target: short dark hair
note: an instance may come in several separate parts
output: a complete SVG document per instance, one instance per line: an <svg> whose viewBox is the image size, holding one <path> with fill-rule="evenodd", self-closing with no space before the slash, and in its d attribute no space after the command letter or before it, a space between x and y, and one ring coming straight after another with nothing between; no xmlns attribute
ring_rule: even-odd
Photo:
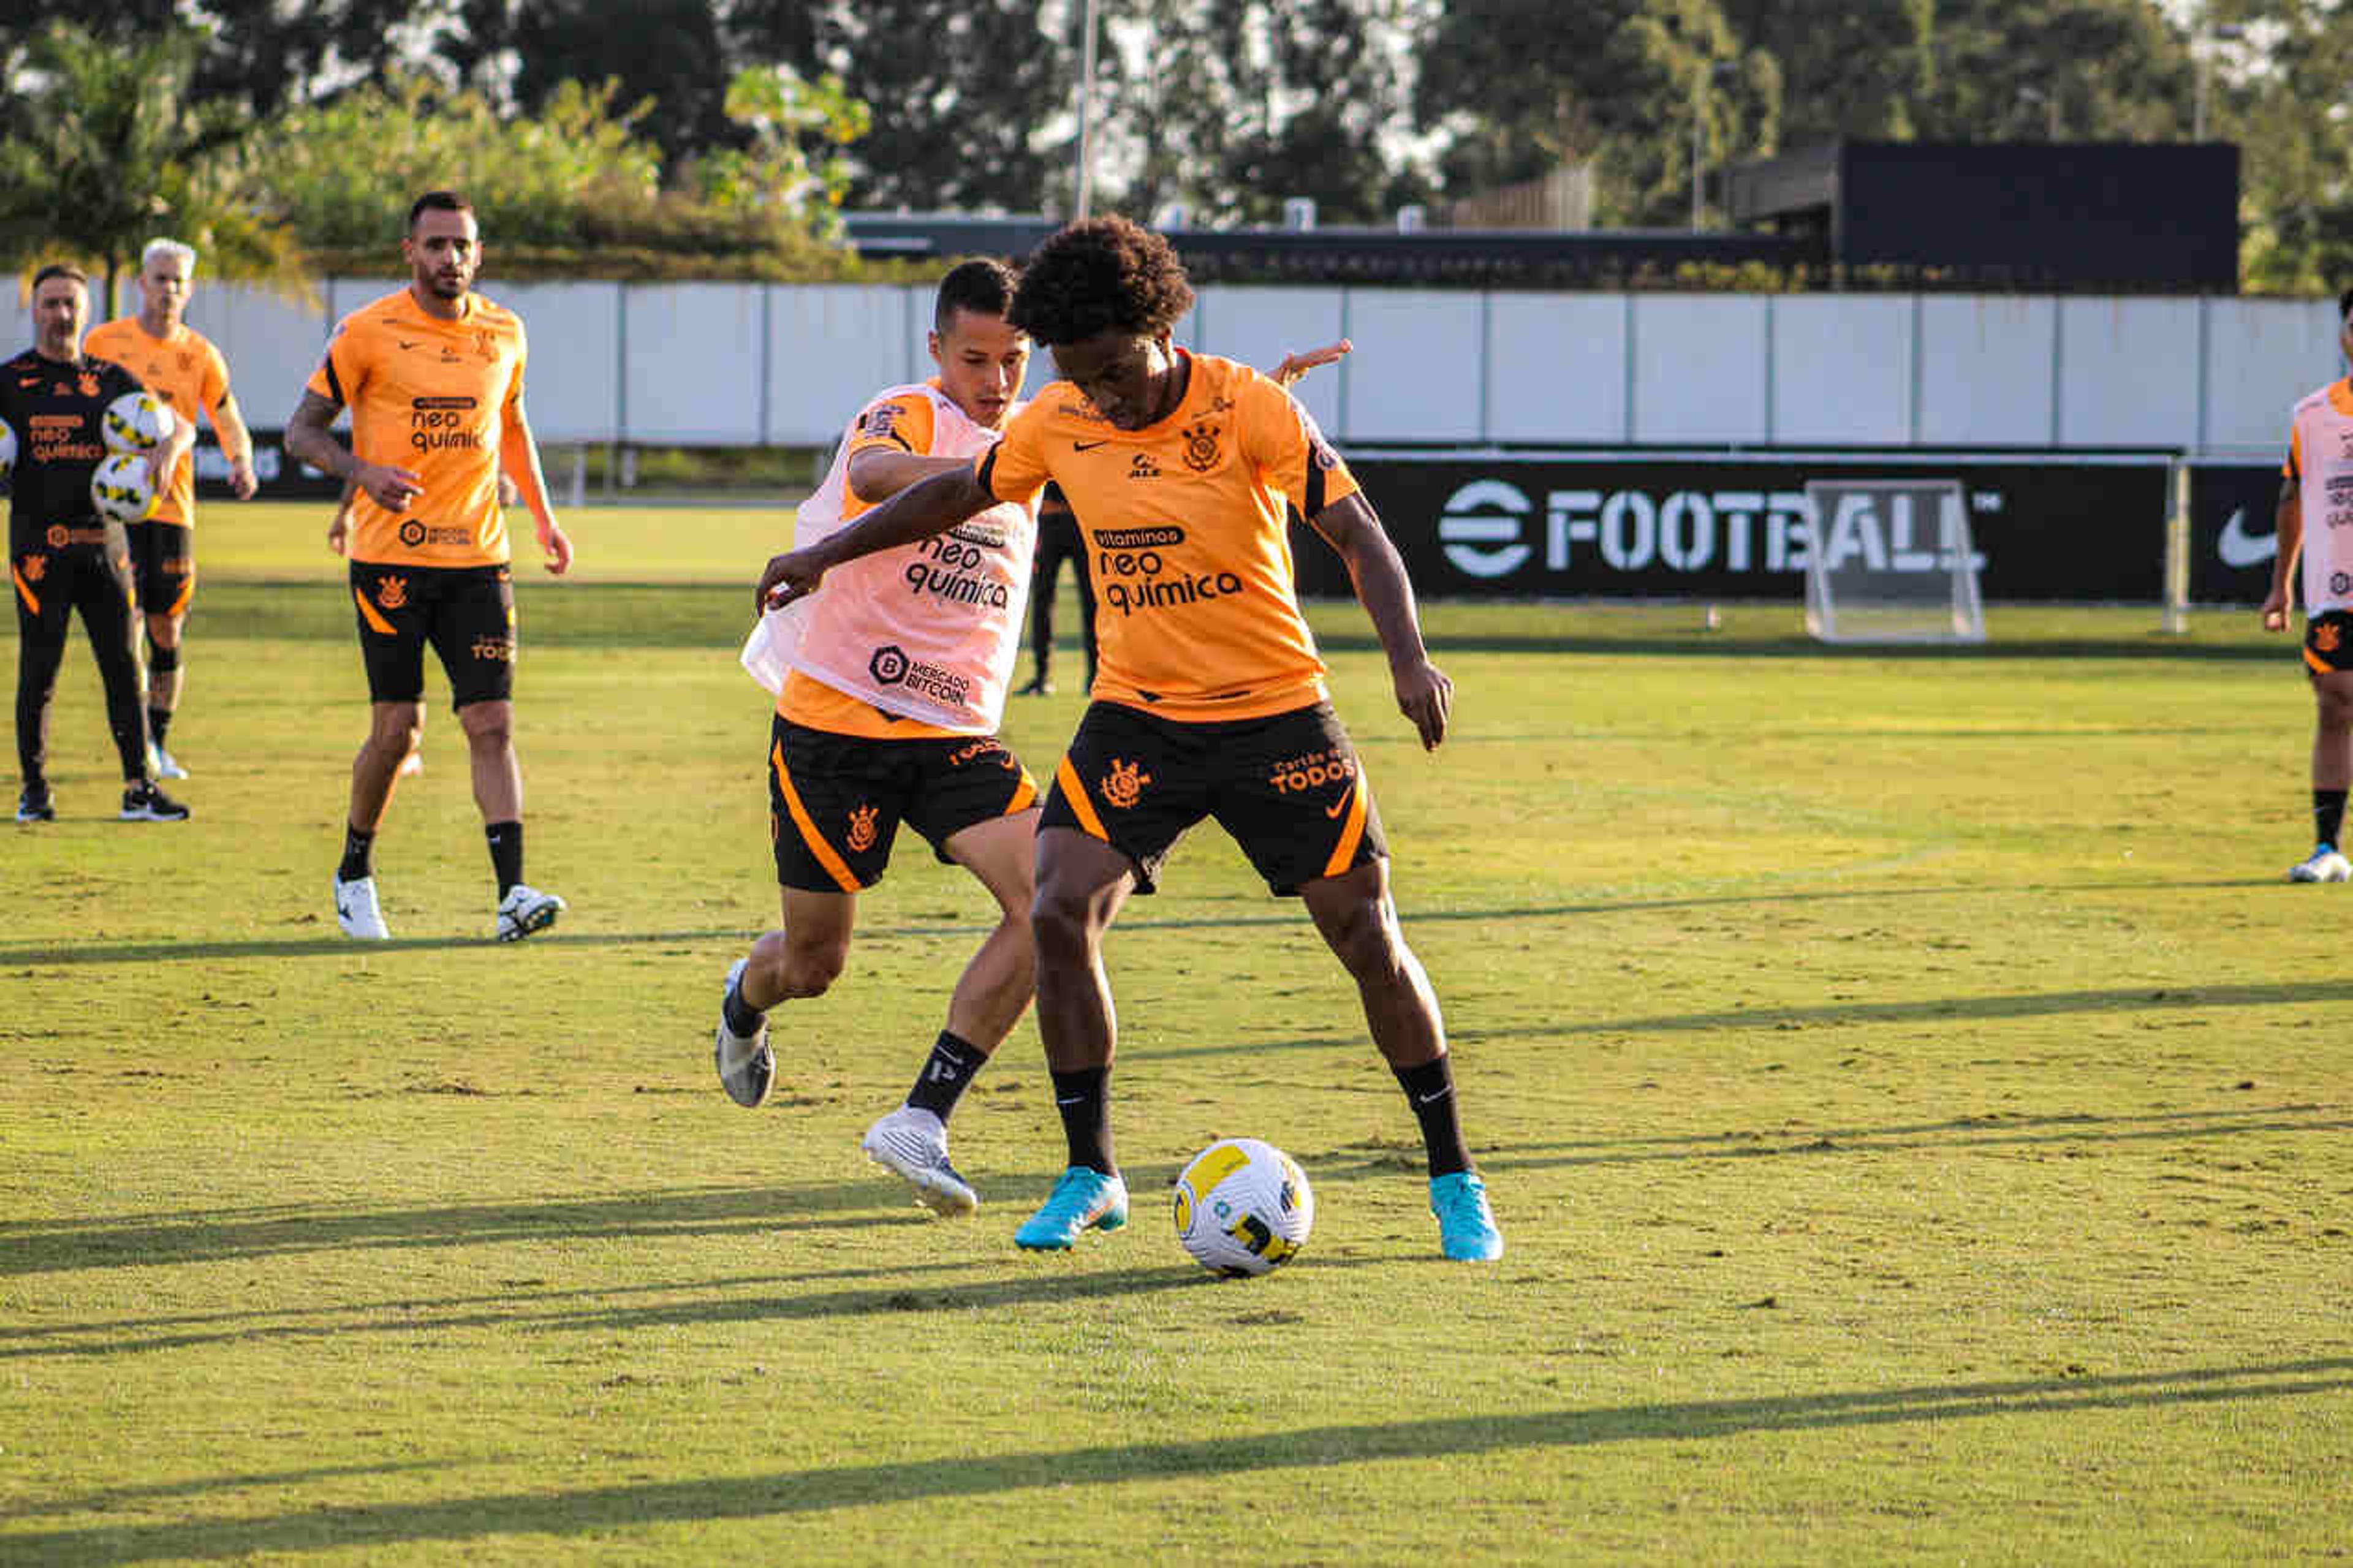
<svg viewBox="0 0 2353 1568"><path fill-rule="evenodd" d="M49 263L40 268L32 279L32 289L37 293L41 284L53 279L63 278L79 285L87 294L90 287L88 274L80 268L66 263Z"/></svg>
<svg viewBox="0 0 2353 1568"><path fill-rule="evenodd" d="M448 211L471 214L474 210L470 201L461 194L448 190L436 190L426 193L416 199L409 210L407 230L413 233L422 214L429 210Z"/></svg>
<svg viewBox="0 0 2353 1568"><path fill-rule="evenodd" d="M1113 330L1142 336L1156 336L1171 329L1194 303L1194 294L1176 254L1163 236L1123 217L1112 216L1071 224L1048 238L1024 267L1008 314L1011 322L1043 345L1066 345Z"/></svg>
<svg viewBox="0 0 2353 1568"><path fill-rule="evenodd" d="M1004 317L1012 299L1018 277L1010 266L993 258L973 258L958 264L943 276L935 300L934 329L944 333L950 329L955 310L964 310L989 317Z"/></svg>

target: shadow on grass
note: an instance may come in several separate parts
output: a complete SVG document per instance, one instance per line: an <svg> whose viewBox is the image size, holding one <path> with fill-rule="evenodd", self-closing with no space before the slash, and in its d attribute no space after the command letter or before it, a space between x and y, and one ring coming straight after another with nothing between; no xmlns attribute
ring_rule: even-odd
<svg viewBox="0 0 2353 1568"><path fill-rule="evenodd" d="M2131 881L1781 890L1754 893L1702 894L1665 899L1597 900L1537 906L1403 910L1403 922L1408 928L1430 924L1559 919L1592 915L1765 905L1999 895L2011 893L2154 893L2275 886L2276 877L2169 882ZM70 949L44 946L0 947L0 966L72 967L80 965L331 956L359 956L491 948L495 943L478 936L453 935L358 944L339 937L258 938L228 942L138 941L116 943L85 942ZM756 931L734 928L667 931L554 931L530 938L532 948L598 947L712 942L748 942ZM1287 903L1279 911L1213 917L1129 918L1119 921L1118 931L1276 928L1313 930L1303 914ZM987 935L993 926L946 922L860 927L863 940Z"/></svg>
<svg viewBox="0 0 2353 1568"><path fill-rule="evenodd" d="M2181 1368L2153 1373L1913 1385L1762 1398L1696 1401L1324 1426L1176 1440L1001 1453L961 1452L940 1459L823 1465L729 1479L637 1482L371 1503L364 1510L327 1505L238 1519L124 1526L109 1524L0 1535L0 1551L35 1560L117 1564L159 1558L213 1559L336 1548L346 1552L427 1542L480 1542L503 1537L616 1535L646 1527L811 1515L933 1500L987 1497L1024 1491L1259 1475L1384 1462L1449 1459L1523 1450L1593 1448L1621 1443L1718 1441L1754 1434L1922 1426L1994 1417L2063 1419L2087 1412L2149 1412L2353 1393L2353 1358L2333 1357L2237 1366Z"/></svg>

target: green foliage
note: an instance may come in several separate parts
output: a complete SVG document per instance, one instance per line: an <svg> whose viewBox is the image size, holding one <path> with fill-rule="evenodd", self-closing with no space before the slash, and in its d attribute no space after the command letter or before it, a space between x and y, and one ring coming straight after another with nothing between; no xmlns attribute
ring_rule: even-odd
<svg viewBox="0 0 2353 1568"><path fill-rule="evenodd" d="M286 277L293 264L293 248L284 232L245 202L235 158L249 118L237 104L200 100L191 89L204 36L192 28L167 26L128 45L111 45L74 24L58 20L34 36L11 78L12 89L0 116L8 132L0 144L0 257L16 268L65 256L95 263L104 275L104 297L94 302L100 315L111 310L118 279L150 238L169 235L195 246L206 264L223 274Z"/></svg>
<svg viewBox="0 0 2353 1568"><path fill-rule="evenodd" d="M836 238L842 230L838 212L851 182L854 168L844 150L865 135L872 124L870 107L846 91L839 77L828 74L808 82L789 66L778 64L740 70L728 86L724 107L729 119L749 131L749 149L723 148L698 159L689 175L706 200L724 212L789 214L800 217L820 235Z"/></svg>

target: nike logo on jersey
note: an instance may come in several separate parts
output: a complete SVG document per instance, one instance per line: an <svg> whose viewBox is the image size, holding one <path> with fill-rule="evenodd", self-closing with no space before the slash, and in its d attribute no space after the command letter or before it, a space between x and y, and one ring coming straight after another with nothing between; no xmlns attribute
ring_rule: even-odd
<svg viewBox="0 0 2353 1568"><path fill-rule="evenodd" d="M2242 568L2274 559L2278 547L2277 534L2253 535L2246 528L2245 508L2234 510L2218 539L2217 549L2219 557L2226 565Z"/></svg>
<svg viewBox="0 0 2353 1568"><path fill-rule="evenodd" d="M1108 438L1091 441L1074 441L1072 445L1074 452L1084 452L1106 444Z"/></svg>
<svg viewBox="0 0 2353 1568"><path fill-rule="evenodd" d="M1336 819L1348 805L1353 798L1353 794L1345 795L1324 809L1324 815L1331 819Z"/></svg>

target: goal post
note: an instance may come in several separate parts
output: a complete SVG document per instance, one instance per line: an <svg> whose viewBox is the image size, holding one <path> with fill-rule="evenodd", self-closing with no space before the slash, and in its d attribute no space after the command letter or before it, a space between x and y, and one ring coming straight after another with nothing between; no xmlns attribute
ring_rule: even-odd
<svg viewBox="0 0 2353 1568"><path fill-rule="evenodd" d="M1982 643L1986 636L1978 578L1983 561L1975 549L1963 485L1953 478L1811 480L1804 486L1811 525L1806 575L1806 620L1810 635L1826 643L1935 644Z"/></svg>

